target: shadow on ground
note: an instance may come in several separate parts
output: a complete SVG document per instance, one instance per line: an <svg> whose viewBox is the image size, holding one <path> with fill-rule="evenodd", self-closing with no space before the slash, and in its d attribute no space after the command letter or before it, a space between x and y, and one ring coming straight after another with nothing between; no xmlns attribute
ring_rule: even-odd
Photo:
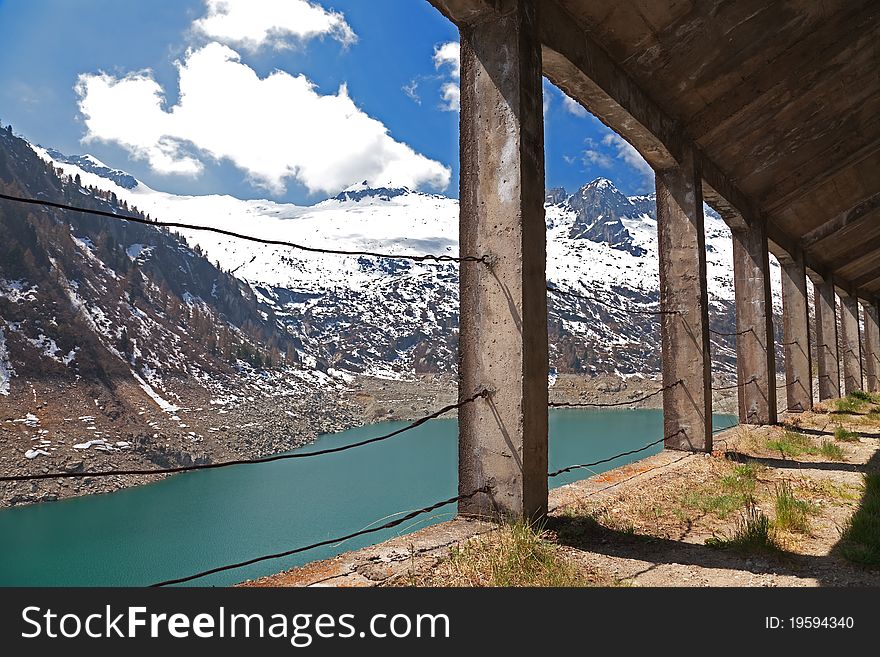
<svg viewBox="0 0 880 657"><path fill-rule="evenodd" d="M559 544L587 552L647 562L651 565L638 572L625 576L627 580L643 575L665 564L681 564L713 569L746 571L755 574L815 578L821 586L880 586L880 543L869 540L867 544L840 539L828 555L818 556L768 551L746 553L699 544L610 529L588 515L550 517L547 528L555 533ZM753 458L738 453L735 460L754 460L773 468L809 468L823 470L855 471L874 474L880 473L880 451L865 464L799 462L792 460ZM852 519L853 524L862 527L870 537L877 538L876 528L880 523L880 486L867 486ZM854 554L859 563L846 559L845 555L852 558Z"/></svg>

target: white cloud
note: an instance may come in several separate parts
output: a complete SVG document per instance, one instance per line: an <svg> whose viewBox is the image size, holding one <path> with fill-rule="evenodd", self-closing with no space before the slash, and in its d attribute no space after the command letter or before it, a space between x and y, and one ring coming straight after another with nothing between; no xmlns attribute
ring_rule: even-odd
<svg viewBox="0 0 880 657"><path fill-rule="evenodd" d="M452 82L446 82L441 87L441 96L442 100L441 109L445 111L460 111L460 87L458 83Z"/></svg>
<svg viewBox="0 0 880 657"><path fill-rule="evenodd" d="M579 118L585 118L589 116L589 112L584 107L564 93L561 93L563 102L564 109L571 114Z"/></svg>
<svg viewBox="0 0 880 657"><path fill-rule="evenodd" d="M650 181L654 180L654 171L633 146L615 132L607 135L602 139L602 143L607 146L613 148L616 157L638 172Z"/></svg>
<svg viewBox="0 0 880 657"><path fill-rule="evenodd" d="M315 3L307 0L205 0L207 14L193 23L193 30L219 42L245 49L253 52L265 47L280 49L291 47L294 42L301 42L328 35L346 45L353 43L358 39L341 13L327 10Z"/></svg>
<svg viewBox="0 0 880 657"><path fill-rule="evenodd" d="M435 68L439 70L445 68L453 79L460 79L460 67L461 63L460 54L460 42L448 42L436 46L433 58Z"/></svg>
<svg viewBox="0 0 880 657"><path fill-rule="evenodd" d="M419 79L414 79L401 87L406 96L413 100L416 104L421 105L421 99L418 92Z"/></svg>
<svg viewBox="0 0 880 657"><path fill-rule="evenodd" d="M436 46L433 57L434 67L445 76L452 78L441 84L441 109L445 111L460 111L460 44L456 42L447 42Z"/></svg>
<svg viewBox="0 0 880 657"><path fill-rule="evenodd" d="M118 143L136 157L146 160L157 173L198 175L207 160L228 160L244 171L252 182L280 195L292 179L301 182L311 192L334 193L357 181L366 180L371 184L389 184L445 189L449 183L451 170L393 139L384 125L358 108L349 96L344 84L336 94L320 95L306 76L277 71L262 79L240 60L238 53L216 42L188 53L183 62L178 62L180 101L166 110L164 92L148 70L118 78L105 74L80 76L76 86L80 109L88 131L84 139Z"/></svg>
<svg viewBox="0 0 880 657"><path fill-rule="evenodd" d="M583 160L584 164L592 164L604 168L609 169L613 167L613 162L612 158L598 150L592 149L588 149L583 152Z"/></svg>

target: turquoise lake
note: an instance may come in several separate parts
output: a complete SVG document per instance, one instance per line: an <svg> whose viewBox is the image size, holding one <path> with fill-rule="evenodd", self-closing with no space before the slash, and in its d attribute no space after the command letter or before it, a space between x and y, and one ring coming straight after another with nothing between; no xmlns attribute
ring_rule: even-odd
<svg viewBox="0 0 880 657"><path fill-rule="evenodd" d="M455 419L440 419L386 441L320 457L187 473L148 485L109 493L0 511L0 586L141 586L355 532L457 494L457 427ZM658 410L565 410L550 411L550 470L601 459L642 446L662 436L662 413ZM192 583L200 586L229 585L381 541L453 517L454 504L393 529L304 553L206 577ZM320 437L315 443L300 449L307 451L352 443L402 427L406 423L383 423ZM660 452L659 445L642 453L618 459L591 470L579 470L549 480L553 488ZM734 416L715 415L715 429L735 424Z"/></svg>

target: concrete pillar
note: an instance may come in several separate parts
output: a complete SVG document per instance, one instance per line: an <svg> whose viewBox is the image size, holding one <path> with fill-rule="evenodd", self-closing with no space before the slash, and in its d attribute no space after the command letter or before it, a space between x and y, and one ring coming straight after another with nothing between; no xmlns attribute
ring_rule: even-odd
<svg viewBox="0 0 880 657"><path fill-rule="evenodd" d="M698 163L692 153L687 153L678 167L657 172L656 177L660 291L661 310L670 312L661 316L662 369L664 387L680 382L663 393L665 447L674 449L712 451L711 382L706 275L705 241L701 177Z"/></svg>
<svg viewBox="0 0 880 657"><path fill-rule="evenodd" d="M855 297L844 294L841 297L841 342L844 379L844 394L849 394L854 391L863 389L861 358L861 352L858 301Z"/></svg>
<svg viewBox="0 0 880 657"><path fill-rule="evenodd" d="M864 327L864 353L866 388L867 392L880 392L880 321L878 321L878 307L875 301L867 302L863 302Z"/></svg>
<svg viewBox="0 0 880 657"><path fill-rule="evenodd" d="M737 367L739 414L740 422L751 424L775 424L777 419L775 368L775 342L772 319L772 301L770 286L769 252L765 225L760 221L746 230L733 230L733 252L737 339Z"/></svg>
<svg viewBox="0 0 880 657"><path fill-rule="evenodd" d="M840 397L840 374L838 352L836 313L836 300L833 282L830 278L814 284L816 327L818 377L819 397L820 401Z"/></svg>
<svg viewBox="0 0 880 657"><path fill-rule="evenodd" d="M813 397L808 298L807 293L807 281L802 252L789 259L781 259L782 279L783 326L787 410L791 412L803 412L812 408Z"/></svg>
<svg viewBox="0 0 880 657"><path fill-rule="evenodd" d="M471 26L461 26L460 233L461 253L487 255L490 263L462 263L460 275L460 395L464 398L484 388L491 391L490 398L459 410L459 489L465 495L488 484L491 491L460 502L461 514L485 516L500 515L531 519L546 515L548 499L548 346L546 280L546 233L544 213L544 167L541 48L536 36L534 4L523 0L504 0L504 12Z"/></svg>

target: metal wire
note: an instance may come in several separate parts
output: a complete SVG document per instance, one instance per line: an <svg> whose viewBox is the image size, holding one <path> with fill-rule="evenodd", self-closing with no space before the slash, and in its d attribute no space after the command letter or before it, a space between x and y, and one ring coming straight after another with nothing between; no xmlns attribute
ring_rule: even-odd
<svg viewBox="0 0 880 657"><path fill-rule="evenodd" d="M21 197L0 193L0 199L27 204L95 215L150 226L208 232L262 244L287 247L307 252L338 255L360 256L419 262L480 262L488 264L488 256L469 256L459 257L429 254L416 256L365 251L333 249L307 246L289 241L261 238L215 227L192 225L180 222L150 220L140 217L119 214L107 211L83 208L45 200Z"/></svg>
<svg viewBox="0 0 880 657"><path fill-rule="evenodd" d="M720 391L731 390L741 388L752 383L757 381L757 377L753 377L748 380L742 383L734 384L736 385L712 387L711 388L712 391Z"/></svg>
<svg viewBox="0 0 880 657"><path fill-rule="evenodd" d="M581 407L615 407L629 405L642 402L655 396L665 391L672 389L681 384L683 384L683 380L679 380L674 383L659 389L651 393L640 398L627 401L609 403L587 402L551 402L548 406L556 408L570 407L574 408Z"/></svg>
<svg viewBox="0 0 880 657"><path fill-rule="evenodd" d="M577 469L589 468L609 462L622 457L631 455L645 451L683 432L680 428L679 430L669 435L652 442L640 448L628 451L603 459L590 463L573 465L548 473L548 479Z"/></svg>
<svg viewBox="0 0 880 657"><path fill-rule="evenodd" d="M721 332L710 328L709 332L717 336L726 337L731 337L743 335L750 332L753 332L753 328L749 328L742 331L734 332Z"/></svg>
<svg viewBox="0 0 880 657"><path fill-rule="evenodd" d="M655 315L659 315L678 314L678 311L672 310L661 310L653 311L637 309L629 307L624 307L618 304L614 304L592 296L585 295L574 292L562 290L549 285L545 288L550 292L559 295L595 302L603 306L616 310L622 310L628 313L634 314Z"/></svg>
<svg viewBox="0 0 880 657"><path fill-rule="evenodd" d="M489 391L483 390L460 402L446 406L399 429L386 434L346 445L309 452L295 452L256 459L228 461L215 463L159 469L147 469L115 470L95 472L61 472L26 475L0 476L0 482L27 481L61 478L97 477L172 474L200 470L223 468L238 465L246 465L261 464L285 460L307 458L345 451L385 440L411 430L450 411L458 409L479 399L488 397Z"/></svg>
<svg viewBox="0 0 880 657"><path fill-rule="evenodd" d="M154 588L189 582L210 575L239 568L268 560L272 560L308 551L316 548L339 543L369 534L396 527L417 517L435 510L439 508L471 498L480 493L487 493L491 490L487 485L470 493L456 496L411 512L397 519L388 522L382 525L365 529L339 537L325 540L277 553L255 557L241 562L216 567L188 576L167 580L151 585L150 588Z"/></svg>

